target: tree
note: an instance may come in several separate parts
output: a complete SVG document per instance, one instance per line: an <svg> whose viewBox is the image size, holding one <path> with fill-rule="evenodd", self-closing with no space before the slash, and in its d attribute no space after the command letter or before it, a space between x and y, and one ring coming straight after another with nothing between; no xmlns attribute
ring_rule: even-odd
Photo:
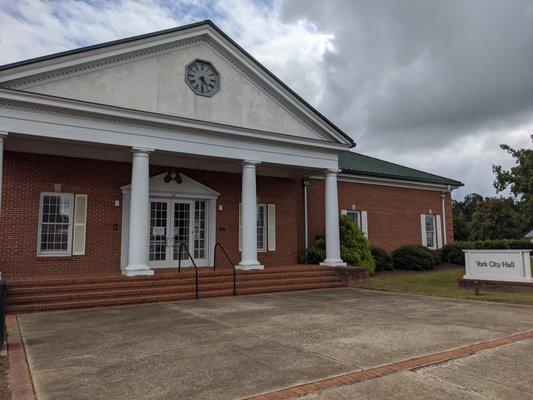
<svg viewBox="0 0 533 400"><path fill-rule="evenodd" d="M470 221L467 221L464 216L460 215L456 216L454 212L453 226L454 232L454 239L457 241L465 241L469 240L470 234Z"/></svg>
<svg viewBox="0 0 533 400"><path fill-rule="evenodd" d="M518 217L522 225L522 234L533 228L533 150L529 149L514 149L507 145L503 144L499 146L511 155L516 161L516 165L509 170L505 170L500 166L493 165L493 171L496 175L494 183L494 187L498 193L503 191L508 188L516 200L518 211Z"/></svg>
<svg viewBox="0 0 533 400"><path fill-rule="evenodd" d="M454 211L456 211L466 219L464 220L470 221L474 212L477 208L479 203L484 201L484 197L476 193L467 194L462 202L454 201Z"/></svg>
<svg viewBox="0 0 533 400"><path fill-rule="evenodd" d="M466 195L463 201L458 201L454 200L452 203L454 231L454 238L458 241L470 240L470 227L472 216L480 203L484 201L483 197L475 192L470 194Z"/></svg>
<svg viewBox="0 0 533 400"><path fill-rule="evenodd" d="M486 198L481 202L477 203L477 207L472 216L470 224L470 231L469 240L481 240L510 239L522 237L522 225L517 217L517 213L515 204L512 198L495 198Z"/></svg>

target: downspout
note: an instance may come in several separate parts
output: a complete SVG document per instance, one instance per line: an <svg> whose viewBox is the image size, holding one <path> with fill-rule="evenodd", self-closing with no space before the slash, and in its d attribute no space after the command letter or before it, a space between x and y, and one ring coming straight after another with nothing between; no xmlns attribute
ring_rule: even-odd
<svg viewBox="0 0 533 400"><path fill-rule="evenodd" d="M310 183L309 180L305 179L303 180L304 200L304 247L307 248L308 246L308 199L307 201L308 195L308 188Z"/></svg>
<svg viewBox="0 0 533 400"><path fill-rule="evenodd" d="M441 216L442 214L442 219L443 239L443 244L446 245L447 243L447 239L446 220L445 201L447 196L446 193L450 193L451 195L451 188L452 187L448 186L448 190L446 192L442 192L441 195L441 200L442 206L441 204L442 211Z"/></svg>

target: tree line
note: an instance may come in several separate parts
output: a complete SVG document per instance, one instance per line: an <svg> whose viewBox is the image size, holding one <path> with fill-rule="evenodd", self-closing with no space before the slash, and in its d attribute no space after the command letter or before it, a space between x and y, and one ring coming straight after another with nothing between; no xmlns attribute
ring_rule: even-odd
<svg viewBox="0 0 533 400"><path fill-rule="evenodd" d="M494 186L498 194L509 188L509 196L501 196L484 197L476 193L469 194L461 201L452 201L454 221L454 236L456 241L463 241L507 239L523 238L526 233L533 229L533 149L514 149L507 145L501 145L502 150L508 152L515 160L515 166L508 170L494 164L492 168L495 175Z"/></svg>

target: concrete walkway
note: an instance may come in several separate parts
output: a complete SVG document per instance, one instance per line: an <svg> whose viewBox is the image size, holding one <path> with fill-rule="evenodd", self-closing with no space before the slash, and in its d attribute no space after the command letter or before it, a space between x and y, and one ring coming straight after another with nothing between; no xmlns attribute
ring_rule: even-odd
<svg viewBox="0 0 533 400"><path fill-rule="evenodd" d="M237 399L334 376L452 349L533 329L533 308L477 302L460 301L350 289L337 289L171 303L88 310L20 315L19 321L37 394L42 399ZM457 386L450 371L483 369L467 363L495 354L491 365L495 373L502 369L519 382L509 390L528 391L532 381L522 383L533 374L531 363L509 362L520 357L512 354L531 350L531 340L500 347L471 357L450 362L454 367L440 365L412 372L404 372L382 378L311 395L307 398L415 398L416 385L429 398L449 398L451 393L442 388ZM479 372L476 379L492 379ZM406 385L406 391L402 397L400 388ZM412 384L422 380L426 386Z"/></svg>

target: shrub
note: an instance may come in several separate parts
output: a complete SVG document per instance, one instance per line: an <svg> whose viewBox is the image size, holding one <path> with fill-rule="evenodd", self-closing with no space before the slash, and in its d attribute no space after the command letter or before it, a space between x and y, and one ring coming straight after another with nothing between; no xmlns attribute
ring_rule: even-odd
<svg viewBox="0 0 533 400"><path fill-rule="evenodd" d="M439 250L432 250L422 245L417 245L417 246L429 255L432 259L433 266L440 264L442 261L441 254Z"/></svg>
<svg viewBox="0 0 533 400"><path fill-rule="evenodd" d="M319 248L315 246L311 246L313 247L305 248L303 249L300 254L300 261L307 264L318 264L324 260L325 258L325 250Z"/></svg>
<svg viewBox="0 0 533 400"><path fill-rule="evenodd" d="M454 242L456 243L444 245L440 253L444 262L455 264L464 265L465 261L464 253L462 250L470 248L473 248L473 244L470 242Z"/></svg>
<svg viewBox="0 0 533 400"><path fill-rule="evenodd" d="M497 240L487 240L470 242L474 249L533 249L533 243L526 239L499 239Z"/></svg>
<svg viewBox="0 0 533 400"><path fill-rule="evenodd" d="M430 250L418 245L407 245L399 248L392 252L392 256L394 265L394 268L410 270L431 270L435 264L435 257Z"/></svg>
<svg viewBox="0 0 533 400"><path fill-rule="evenodd" d="M445 262L462 265L465 264L464 254L462 250L471 249L533 249L533 243L526 239L499 239L497 240L490 240L467 242L469 241L459 242L455 242L452 244L445 245L441 250L442 258Z"/></svg>
<svg viewBox="0 0 533 400"><path fill-rule="evenodd" d="M393 260L390 254L384 250L380 248L372 246L371 249L371 254L374 260L376 266L376 270L378 271L393 270L394 268Z"/></svg>
<svg viewBox="0 0 533 400"><path fill-rule="evenodd" d="M348 265L364 267L368 269L369 275L374 275L376 268L374 260L372 257L370 246L362 231L360 230L352 219L344 215L340 220L340 243L341 257Z"/></svg>
<svg viewBox="0 0 533 400"><path fill-rule="evenodd" d="M342 217L340 220L340 245L341 257L348 265L366 267L371 275L375 273L375 264L370 251L370 246L362 231L358 229L354 221L348 217ZM299 257L303 262L316 264L323 261L326 255L325 248L326 239L324 235L318 235L315 239L314 246L304 249Z"/></svg>

